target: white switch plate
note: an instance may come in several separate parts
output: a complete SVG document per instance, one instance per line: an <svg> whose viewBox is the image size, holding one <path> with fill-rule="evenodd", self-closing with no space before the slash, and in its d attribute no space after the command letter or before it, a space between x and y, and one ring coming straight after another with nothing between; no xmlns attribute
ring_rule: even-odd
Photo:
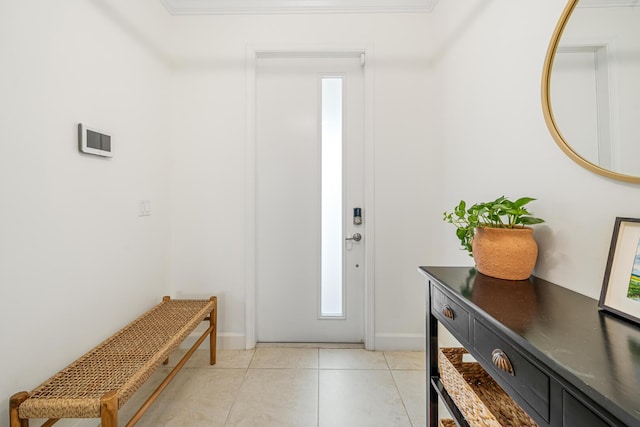
<svg viewBox="0 0 640 427"><path fill-rule="evenodd" d="M150 200L140 200L138 203L138 215L139 217L146 216L150 216L151 214L151 207Z"/></svg>

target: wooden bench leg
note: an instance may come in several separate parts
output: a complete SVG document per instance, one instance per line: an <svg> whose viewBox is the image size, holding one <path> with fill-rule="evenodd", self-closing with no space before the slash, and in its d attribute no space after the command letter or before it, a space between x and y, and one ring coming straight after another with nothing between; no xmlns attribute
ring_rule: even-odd
<svg viewBox="0 0 640 427"><path fill-rule="evenodd" d="M170 301L171 300L170 296L163 296L162 302ZM167 365L169 362L169 358L168 358L163 361L163 365Z"/></svg>
<svg viewBox="0 0 640 427"><path fill-rule="evenodd" d="M14 394L10 399L10 427L29 427L29 419L20 419L18 411L19 406L27 399L29 398L29 394L25 391Z"/></svg>
<svg viewBox="0 0 640 427"><path fill-rule="evenodd" d="M213 296L209 299L214 302L214 306L209 316L210 326L212 330L210 334L210 365L216 365L217 335L217 297Z"/></svg>
<svg viewBox="0 0 640 427"><path fill-rule="evenodd" d="M117 391L112 391L105 394L101 399L100 407L101 419L101 427L118 427L118 400Z"/></svg>

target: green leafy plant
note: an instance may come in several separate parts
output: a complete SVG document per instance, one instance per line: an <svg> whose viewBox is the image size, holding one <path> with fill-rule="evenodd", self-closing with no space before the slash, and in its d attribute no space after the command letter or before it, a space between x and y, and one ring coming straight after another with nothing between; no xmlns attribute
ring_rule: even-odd
<svg viewBox="0 0 640 427"><path fill-rule="evenodd" d="M463 248L472 256L472 248L471 244L477 227L510 228L523 228L527 226L541 223L545 220L531 216L532 215L524 206L537 199L529 197L521 197L514 202L502 196L494 201L474 204L468 208L466 203L463 199L451 212L444 212L443 220L452 224L456 227L456 235L459 239Z"/></svg>

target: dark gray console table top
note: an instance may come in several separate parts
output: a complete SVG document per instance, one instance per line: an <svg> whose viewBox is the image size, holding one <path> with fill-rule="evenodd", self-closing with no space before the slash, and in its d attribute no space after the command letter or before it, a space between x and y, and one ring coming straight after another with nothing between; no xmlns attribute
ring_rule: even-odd
<svg viewBox="0 0 640 427"><path fill-rule="evenodd" d="M640 426L640 330L639 326L598 309L597 301L534 276L525 281L506 281L485 276L468 267L420 267L419 269L438 290L473 313L475 319L496 331L533 361L543 367L549 374L575 393L585 396L620 421L621 425Z"/></svg>

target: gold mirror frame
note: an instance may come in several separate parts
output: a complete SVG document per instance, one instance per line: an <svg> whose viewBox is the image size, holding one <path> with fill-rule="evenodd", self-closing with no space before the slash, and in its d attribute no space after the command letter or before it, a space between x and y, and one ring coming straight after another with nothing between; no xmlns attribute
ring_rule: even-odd
<svg viewBox="0 0 640 427"><path fill-rule="evenodd" d="M626 182L635 183L640 183L640 177L618 173L601 167L587 160L579 154L567 143L559 129L555 120L550 102L551 74L555 57L559 43L565 28L575 8L580 0L570 0L564 10L556 27L549 45L545 60L542 77L542 107L545 121L550 132L555 141L564 153L581 166L593 172L606 177Z"/></svg>

